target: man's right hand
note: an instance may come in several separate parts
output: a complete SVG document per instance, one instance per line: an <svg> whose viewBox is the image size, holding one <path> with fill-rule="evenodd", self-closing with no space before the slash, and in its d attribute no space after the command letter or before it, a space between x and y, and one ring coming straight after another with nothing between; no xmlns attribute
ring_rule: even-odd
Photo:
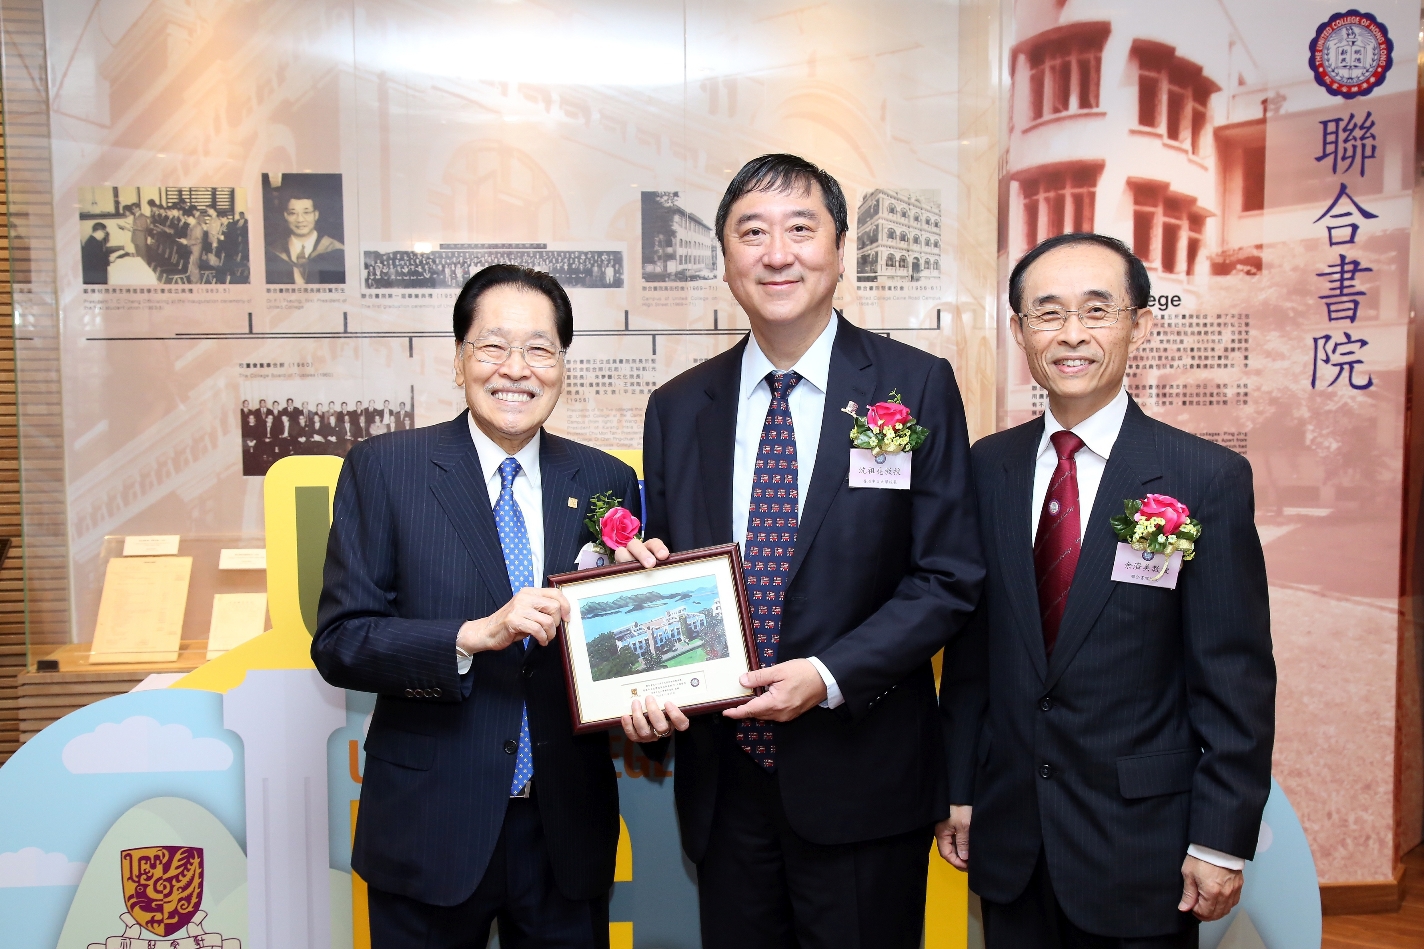
<svg viewBox="0 0 1424 949"><path fill-rule="evenodd" d="M542 645L548 645L556 635L559 622L570 617L570 607L563 593L554 588L525 588L520 591L496 613L482 619L468 621L461 626L457 639L457 646L470 654L484 651L501 650L529 636Z"/></svg>
<svg viewBox="0 0 1424 949"><path fill-rule="evenodd" d="M935 835L940 855L955 868L967 872L969 856L969 835L972 813L972 805L952 806L950 817L936 824Z"/></svg>

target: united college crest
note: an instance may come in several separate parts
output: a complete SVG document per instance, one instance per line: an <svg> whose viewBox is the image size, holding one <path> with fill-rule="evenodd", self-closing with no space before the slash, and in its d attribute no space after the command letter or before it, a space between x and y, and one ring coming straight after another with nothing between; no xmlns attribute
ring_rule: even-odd
<svg viewBox="0 0 1424 949"><path fill-rule="evenodd" d="M1393 62L1394 45L1384 24L1371 14L1352 9L1332 16L1318 27L1309 47L1309 63L1317 83L1332 95L1348 99L1369 95L1376 87L1382 84Z"/></svg>
<svg viewBox="0 0 1424 949"><path fill-rule="evenodd" d="M221 934L205 932L202 924L207 915L201 908L204 878L203 850L197 847L177 846L151 846L124 850L120 854L120 874L126 912L120 918L126 929L122 936L111 936L103 943L89 943L91 949L242 949L238 939L224 939Z"/></svg>

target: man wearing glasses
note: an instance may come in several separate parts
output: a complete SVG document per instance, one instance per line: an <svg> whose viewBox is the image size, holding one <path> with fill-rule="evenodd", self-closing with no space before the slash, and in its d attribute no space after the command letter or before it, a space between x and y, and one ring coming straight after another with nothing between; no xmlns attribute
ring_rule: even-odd
<svg viewBox="0 0 1424 949"><path fill-rule="evenodd" d="M952 641L945 658L940 702L950 759L951 816L935 828L941 855L970 874L970 887L981 896L987 947L1130 947L1144 949L1197 946L1198 921L1222 918L1238 900L1244 861L1253 857L1270 782L1275 682L1264 559L1255 527L1251 465L1231 451L1147 417L1122 387L1129 356L1153 334L1149 279L1143 264L1119 240L1094 234L1069 234L1047 240L1024 256L1010 275L1011 329L1049 403L1044 417L980 440L972 450L987 578L969 634ZM1120 542L1109 519L1150 495L1175 529L1185 513L1201 525L1192 560L1178 561L1172 578L1142 568L1145 553Z"/></svg>
<svg viewBox="0 0 1424 949"><path fill-rule="evenodd" d="M542 431L562 392L573 321L568 295L549 274L500 264L475 273L454 303L454 380L464 390L468 411L440 425L377 435L352 447L339 477L312 657L321 674L335 686L379 693L365 744L366 758L352 866L368 882L373 947L484 948L496 918L502 947L591 947L608 945L608 906L620 827L616 780L606 733L572 735L556 629L570 609L561 592L542 586L546 575L573 569L580 548L592 538L583 523L592 497L604 491L635 505L639 486L632 468L600 451Z"/></svg>

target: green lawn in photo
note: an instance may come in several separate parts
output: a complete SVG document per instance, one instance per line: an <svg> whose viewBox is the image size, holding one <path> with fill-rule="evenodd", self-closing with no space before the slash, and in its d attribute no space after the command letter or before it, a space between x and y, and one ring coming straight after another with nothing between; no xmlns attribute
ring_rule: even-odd
<svg viewBox="0 0 1424 949"><path fill-rule="evenodd" d="M666 667L674 667L693 664L704 661L707 657L706 648L699 647L665 661Z"/></svg>

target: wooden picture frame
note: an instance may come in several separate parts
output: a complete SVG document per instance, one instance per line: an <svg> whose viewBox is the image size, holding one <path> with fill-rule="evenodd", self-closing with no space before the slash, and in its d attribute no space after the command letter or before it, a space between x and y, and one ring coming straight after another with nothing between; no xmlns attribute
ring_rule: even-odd
<svg viewBox="0 0 1424 949"><path fill-rule="evenodd" d="M575 734L616 727L634 699L650 696L673 702L687 714L706 714L743 704L755 694L737 682L741 674L758 668L750 609L738 545L730 544L677 553L649 569L633 562L550 576L547 581L565 594L572 608L571 619L560 627L565 677Z"/></svg>

